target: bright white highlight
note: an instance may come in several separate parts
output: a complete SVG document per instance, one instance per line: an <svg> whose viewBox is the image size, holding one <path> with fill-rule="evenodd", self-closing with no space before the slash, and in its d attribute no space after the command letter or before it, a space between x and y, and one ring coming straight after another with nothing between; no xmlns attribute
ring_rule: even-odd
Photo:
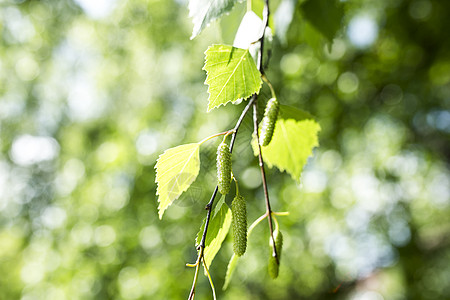
<svg viewBox="0 0 450 300"><path fill-rule="evenodd" d="M116 3L116 0L94 0L96 1L88 0L75 0L76 3L80 5L80 7L84 10L87 15L94 19L99 19L108 16L114 8Z"/></svg>
<svg viewBox="0 0 450 300"><path fill-rule="evenodd" d="M235 47L244 49L248 49L252 43L258 40L261 34L263 25L263 22L254 12L250 11L245 14L237 31L233 45Z"/></svg>
<svg viewBox="0 0 450 300"><path fill-rule="evenodd" d="M27 135L23 135L18 137L14 140L11 148L10 155L11 159L18 165L27 166L42 162L51 160L57 157L59 152L59 145L56 140L50 137L44 137Z"/></svg>
<svg viewBox="0 0 450 300"><path fill-rule="evenodd" d="M68 105L70 116L76 121L87 121L98 118L103 112L105 108L106 104L105 98L100 95L96 87L90 82L85 79L76 78L70 90L68 98Z"/></svg>
<svg viewBox="0 0 450 300"><path fill-rule="evenodd" d="M350 22L348 27L347 34L352 44L360 48L364 48L370 46L376 39L378 35L378 26L374 20L370 17L366 16L355 16Z"/></svg>

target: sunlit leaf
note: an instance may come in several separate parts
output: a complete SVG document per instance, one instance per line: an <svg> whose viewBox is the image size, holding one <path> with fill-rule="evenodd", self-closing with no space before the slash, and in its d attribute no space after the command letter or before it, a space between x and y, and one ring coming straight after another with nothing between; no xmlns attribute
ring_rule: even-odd
<svg viewBox="0 0 450 300"><path fill-rule="evenodd" d="M204 257L208 269L212 261L220 249L225 238L228 233L231 224L232 216L231 211L225 202L224 203L225 198L223 195L221 199L217 204L213 215L210 221L208 228L207 236L205 244ZM196 243L200 244L205 225L205 221L204 221L197 236Z"/></svg>
<svg viewBox="0 0 450 300"><path fill-rule="evenodd" d="M226 273L225 280L223 287L223 290L226 290L228 286L231 281L232 276L237 265L237 264L239 257L233 253L233 254L228 264Z"/></svg>
<svg viewBox="0 0 450 300"><path fill-rule="evenodd" d="M241 99L247 98L253 94L259 92L262 84L261 75L256 66L248 50L241 49L226 45L213 45L205 52L206 56L205 64L203 68L207 73L207 78L205 83L209 85L208 91L209 95L208 111L223 104Z"/></svg>
<svg viewBox="0 0 450 300"><path fill-rule="evenodd" d="M194 26L192 35L191 39L195 38L209 23L218 18L225 13L230 11L233 7L235 3L242 0L189 0L189 17L193 18L193 22Z"/></svg>
<svg viewBox="0 0 450 300"><path fill-rule="evenodd" d="M161 219L165 211L182 193L188 189L197 176L200 168L199 151L200 143L193 143L178 146L167 150L161 155L159 157L156 166L156 183L158 184L157 191L159 204L158 208L159 212L159 218Z"/></svg>
<svg viewBox="0 0 450 300"><path fill-rule="evenodd" d="M269 167L275 166L281 171L285 171L291 175L294 180L299 180L303 168L308 158L312 153L312 149L318 145L318 132L321 130L319 124L314 120L312 116L307 113L293 107L281 105L278 119L276 123L271 143L267 146L261 147L263 155L264 161ZM255 138L252 143L255 155L259 154Z"/></svg>

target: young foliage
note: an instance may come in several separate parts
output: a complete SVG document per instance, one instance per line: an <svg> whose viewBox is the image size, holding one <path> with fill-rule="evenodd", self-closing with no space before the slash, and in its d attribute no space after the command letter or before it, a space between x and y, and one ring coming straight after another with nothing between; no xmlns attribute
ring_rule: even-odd
<svg viewBox="0 0 450 300"><path fill-rule="evenodd" d="M237 265L239 258L240 257L233 253L233 254L228 264L226 273L225 277L225 281L222 289L225 290L226 290L228 286L231 281L232 276L234 272L234 271L238 264Z"/></svg>
<svg viewBox="0 0 450 300"><path fill-rule="evenodd" d="M161 219L165 211L183 192L187 190L192 183L196 178L199 172L200 166L199 151L200 143L191 143L168 149L158 158L156 166L156 174L157 192L159 204L158 208L159 212L159 218Z"/></svg>
<svg viewBox="0 0 450 300"><path fill-rule="evenodd" d="M236 255L241 256L245 253L247 246L247 212L245 199L240 195L236 195L232 202L232 216L233 238L233 250Z"/></svg>
<svg viewBox="0 0 450 300"><path fill-rule="evenodd" d="M208 230L208 234L205 245L204 256L207 268L211 265L211 263L219 250L225 238L228 233L232 220L232 215L231 211L228 206L224 201L225 197L221 197L223 198L217 203L214 214L209 224ZM196 243L200 244L202 236L204 229L205 223L204 221L197 235Z"/></svg>
<svg viewBox="0 0 450 300"><path fill-rule="evenodd" d="M189 17L193 18L193 22L194 26L192 35L191 39L195 38L209 23L218 18L225 13L230 11L233 7L236 2L241 0L189 0Z"/></svg>
<svg viewBox="0 0 450 300"><path fill-rule="evenodd" d="M224 105L229 102L233 102L239 99L245 99L256 93L258 93L262 84L261 75L256 66L248 50L241 49L226 45L214 45L209 47L205 53L205 64L203 68L207 73L207 77L205 83L209 85L208 91L209 95L208 111L223 104Z"/></svg>
<svg viewBox="0 0 450 300"><path fill-rule="evenodd" d="M318 145L318 137L317 135L320 130L319 124L308 113L292 107L280 105L280 112L275 127L271 143L267 146L262 147L263 158L269 167L275 166L281 171L285 171L291 175L293 179L299 181L302 169L308 158L312 153L312 149ZM255 155L258 155L257 143L255 138L252 143Z"/></svg>

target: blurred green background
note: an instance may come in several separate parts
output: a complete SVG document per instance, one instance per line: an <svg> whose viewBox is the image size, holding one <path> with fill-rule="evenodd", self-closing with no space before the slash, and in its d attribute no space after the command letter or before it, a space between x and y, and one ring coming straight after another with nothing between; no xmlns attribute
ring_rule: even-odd
<svg viewBox="0 0 450 300"><path fill-rule="evenodd" d="M154 166L156 159L167 148L199 140L232 127L244 105L222 107L206 114L207 95L202 68L205 48L214 43L230 43L245 11L245 3L239 4L220 22L215 22L198 37L189 41L192 25L185 0L57 0L25 1L1 0L0 11L0 299L186 299L195 273L184 265L196 259L194 239L204 217L204 208L215 185L215 141L202 148L200 175L188 191L167 210L162 221L158 220ZM270 195L275 211L290 211L290 216L278 218L286 239L279 279L272 281L266 273L269 254L267 224L258 227L227 291L220 291L232 249L229 238L210 268L220 299L450 299L450 38L450 1L426 0L341 0L342 20L337 10L330 21L327 14L293 0L271 0L275 31L271 59L267 71L281 102L312 112L321 125L320 144L306 166L300 184L276 170L268 170ZM249 146L252 127L248 116L237 139L233 167L242 185L241 193L247 197L250 223L264 212L263 194L256 161ZM212 299L207 278L200 276L196 299ZM319 32L321 25L338 28L336 38L330 44ZM271 95L264 87L262 97Z"/></svg>

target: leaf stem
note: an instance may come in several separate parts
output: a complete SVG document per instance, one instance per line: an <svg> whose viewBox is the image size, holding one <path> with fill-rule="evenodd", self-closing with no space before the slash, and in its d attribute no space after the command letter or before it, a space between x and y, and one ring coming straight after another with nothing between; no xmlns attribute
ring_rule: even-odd
<svg viewBox="0 0 450 300"><path fill-rule="evenodd" d="M285 216L289 215L289 212L273 212L272 210L272 215L277 216Z"/></svg>
<svg viewBox="0 0 450 300"><path fill-rule="evenodd" d="M272 97L275 98L276 98L276 94L273 87L271 83L265 74L261 76L263 77L262 78L264 82L268 85L271 92Z"/></svg>
<svg viewBox="0 0 450 300"><path fill-rule="evenodd" d="M232 177L235 182L236 191L236 195L239 195L239 188L237 179L234 177L234 174Z"/></svg>
<svg viewBox="0 0 450 300"><path fill-rule="evenodd" d="M209 271L206 264L204 257L202 259L203 265L210 283L213 295L213 300L214 300L218 299L216 297L215 288Z"/></svg>
<svg viewBox="0 0 450 300"><path fill-rule="evenodd" d="M209 140L218 136L225 135L225 137L234 132L234 129L226 131L225 132L217 133L205 138L198 143L199 144L201 145L202 144Z"/></svg>
<svg viewBox="0 0 450 300"><path fill-rule="evenodd" d="M275 230L278 231L279 231L279 225L278 221L273 213L272 212L272 216L275 223Z"/></svg>
<svg viewBox="0 0 450 300"><path fill-rule="evenodd" d="M250 235L254 228L263 220L268 216L265 214L264 214L261 216L252 223L248 229L247 235L248 239Z"/></svg>

